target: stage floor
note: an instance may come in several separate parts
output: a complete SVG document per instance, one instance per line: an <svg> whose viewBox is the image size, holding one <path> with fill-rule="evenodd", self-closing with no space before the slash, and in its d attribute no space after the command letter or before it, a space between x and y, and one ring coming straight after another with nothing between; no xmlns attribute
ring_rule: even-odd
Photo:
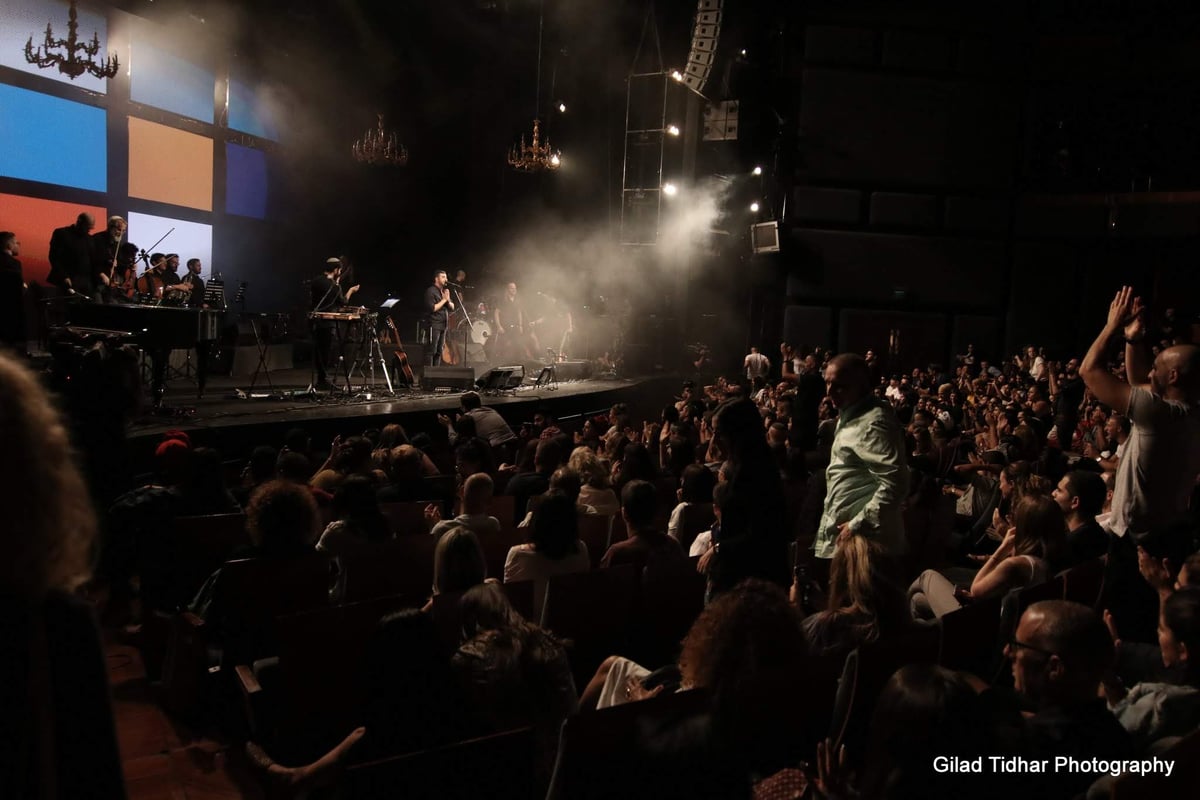
<svg viewBox="0 0 1200 800"><path fill-rule="evenodd" d="M202 399L197 397L195 384L183 378L170 382L163 405L174 413L144 414L133 421L127 437L130 441L157 439L164 431L175 429L208 431L230 445L237 438L239 429L298 425L345 430L381 426L392 419L368 421L372 418L402 418L407 427L410 422L424 428L440 413L459 408L460 390L438 392L398 388L392 396L381 379L371 392L307 392L311 373L306 369L272 371L270 388L261 377L252 391L247 377L211 376ZM518 390L484 396L485 405L493 406L511 422L531 419L535 410L544 406L559 416L603 411L615 401L629 402L627 395L647 390L655 397L673 392L680 379L676 376L657 376L560 381L549 386L535 386L530 376Z"/></svg>

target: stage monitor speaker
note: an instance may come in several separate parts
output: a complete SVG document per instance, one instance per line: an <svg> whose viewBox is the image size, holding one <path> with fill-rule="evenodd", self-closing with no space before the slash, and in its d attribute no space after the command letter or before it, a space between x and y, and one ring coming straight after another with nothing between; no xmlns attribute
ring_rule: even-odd
<svg viewBox="0 0 1200 800"><path fill-rule="evenodd" d="M421 378L422 387L427 390L434 390L444 388L455 390L467 391L475 388L475 378L474 367L425 366Z"/></svg>
<svg viewBox="0 0 1200 800"><path fill-rule="evenodd" d="M490 370L479 378L476 382L476 387L482 391L495 391L516 389L522 385L524 378L524 366L520 365L496 367Z"/></svg>
<svg viewBox="0 0 1200 800"><path fill-rule="evenodd" d="M592 373L592 364L590 361L576 360L567 360L569 361L558 362L555 366L556 379L560 381L583 380L591 377Z"/></svg>

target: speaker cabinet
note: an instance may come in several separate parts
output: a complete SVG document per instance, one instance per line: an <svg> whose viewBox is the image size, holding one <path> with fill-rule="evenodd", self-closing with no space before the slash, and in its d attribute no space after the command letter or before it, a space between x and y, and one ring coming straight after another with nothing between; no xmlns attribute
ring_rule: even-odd
<svg viewBox="0 0 1200 800"><path fill-rule="evenodd" d="M443 366L426 366L423 370L421 381L422 388L429 390L434 390L442 388L449 388L453 390L467 391L475 388L475 373L473 367Z"/></svg>

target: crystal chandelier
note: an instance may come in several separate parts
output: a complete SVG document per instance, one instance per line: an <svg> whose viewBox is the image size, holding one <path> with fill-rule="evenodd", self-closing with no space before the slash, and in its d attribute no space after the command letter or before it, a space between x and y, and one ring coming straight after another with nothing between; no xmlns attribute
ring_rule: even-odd
<svg viewBox="0 0 1200 800"><path fill-rule="evenodd" d="M408 151L399 141L396 132L385 131L383 114L377 114L378 123L376 129L366 131L363 137L353 143L352 152L354 159L359 162L373 165L378 164L405 166L408 161Z"/></svg>
<svg viewBox="0 0 1200 800"><path fill-rule="evenodd" d="M44 43L35 50L32 36L28 39L25 49L25 56L28 63L34 64L43 69L57 65L60 72L67 75L72 80L87 72L100 79L109 79L115 76L119 67L118 57L113 55L98 62L93 60L98 55L100 48L98 34L94 32L92 42L79 42L77 34L77 15L76 0L71 0L69 7L68 36L66 40L54 38L51 23L46 26ZM60 47L65 53L53 52Z"/></svg>
<svg viewBox="0 0 1200 800"><path fill-rule="evenodd" d="M535 118L533 122L532 140L528 146L522 133L519 145L514 143L508 154L507 163L512 167L520 171L532 172L557 170L561 163L561 152L552 149L548 138L543 145L540 140L539 120Z"/></svg>
<svg viewBox="0 0 1200 800"><path fill-rule="evenodd" d="M552 149L548 137L543 145L540 135L540 89L543 27L544 23L544 6L539 3L539 33L538 38L535 110L531 143L527 145L523 133L518 144L514 144L510 149L506 159L509 166L519 171L528 172L555 171L561 166L561 152Z"/></svg>

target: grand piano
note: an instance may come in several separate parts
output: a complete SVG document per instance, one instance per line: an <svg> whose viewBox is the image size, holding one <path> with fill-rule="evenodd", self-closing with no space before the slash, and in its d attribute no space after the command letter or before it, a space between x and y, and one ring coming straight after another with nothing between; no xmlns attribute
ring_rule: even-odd
<svg viewBox="0 0 1200 800"><path fill-rule="evenodd" d="M130 340L140 346L151 358L152 372L152 388L156 404L160 402L165 388L165 373L170 351L174 349L197 349L197 381L199 392L203 393L206 384L207 356L210 345L218 336L224 312L219 310L143 305L85 303L67 303L66 312L67 326L126 332L130 335Z"/></svg>

